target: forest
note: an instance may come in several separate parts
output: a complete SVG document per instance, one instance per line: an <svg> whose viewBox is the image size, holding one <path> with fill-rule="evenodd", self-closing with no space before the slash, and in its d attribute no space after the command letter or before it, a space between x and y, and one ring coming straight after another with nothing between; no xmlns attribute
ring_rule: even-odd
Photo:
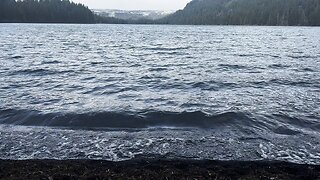
<svg viewBox="0 0 320 180"><path fill-rule="evenodd" d="M161 19L159 23L170 24L218 25L271 25L294 26L302 25L315 26L320 26L320 0L193 0L183 9L173 14Z"/></svg>
<svg viewBox="0 0 320 180"><path fill-rule="evenodd" d="M135 20L125 20L109 17L105 17L94 14L89 8L81 4L75 3L68 0L0 0L0 22L15 23L101 23L124 24L175 24L208 25L265 25L298 26L302 25L311 26L320 26L320 0L192 0L185 8L159 20L149 20L145 19Z"/></svg>
<svg viewBox="0 0 320 180"><path fill-rule="evenodd" d="M0 0L0 22L19 23L26 23L24 22L33 23L94 23L96 22L94 13L84 5L71 2L68 0L18 0Z"/></svg>

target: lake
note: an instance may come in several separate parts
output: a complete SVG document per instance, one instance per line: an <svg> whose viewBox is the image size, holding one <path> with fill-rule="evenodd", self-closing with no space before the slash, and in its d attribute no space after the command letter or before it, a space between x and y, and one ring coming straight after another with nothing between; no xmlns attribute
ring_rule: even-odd
<svg viewBox="0 0 320 180"><path fill-rule="evenodd" d="M247 26L186 26L152 25L78 25L56 24L0 24L0 159L98 159L120 161L140 157L155 158L159 157L190 159L237 160L277 160L320 165L320 27L269 27Z"/></svg>

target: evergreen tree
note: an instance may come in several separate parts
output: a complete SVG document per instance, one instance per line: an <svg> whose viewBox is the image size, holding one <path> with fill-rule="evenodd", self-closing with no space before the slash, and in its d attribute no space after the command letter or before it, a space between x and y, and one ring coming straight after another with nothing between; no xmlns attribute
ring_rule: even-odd
<svg viewBox="0 0 320 180"><path fill-rule="evenodd" d="M193 0L183 9L158 21L159 23L170 24L191 24L234 25L307 25L316 26L320 25L320 0Z"/></svg>
<svg viewBox="0 0 320 180"><path fill-rule="evenodd" d="M77 4L69 1L70 0L17 0L0 0L0 22L21 22L44 23L94 23L95 17L91 10L81 4Z"/></svg>

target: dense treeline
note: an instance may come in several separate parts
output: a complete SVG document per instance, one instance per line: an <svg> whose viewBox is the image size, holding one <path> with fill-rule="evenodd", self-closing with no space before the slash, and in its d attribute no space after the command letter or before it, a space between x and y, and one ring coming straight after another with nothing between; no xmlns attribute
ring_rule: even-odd
<svg viewBox="0 0 320 180"><path fill-rule="evenodd" d="M58 23L102 23L125 24L173 24L218 25L303 25L320 26L320 0L193 0L182 10L159 20L149 20L145 19L133 20L125 20L108 17L104 17L96 15L89 9L85 5L74 3L68 0L0 0L0 22L7 22Z"/></svg>
<svg viewBox="0 0 320 180"><path fill-rule="evenodd" d="M74 3L67 0L14 0L0 0L0 22L31 22L38 23L42 22L47 23L95 23L95 16L92 11L83 5Z"/></svg>
<svg viewBox="0 0 320 180"><path fill-rule="evenodd" d="M192 24L215 25L292 25L303 25L320 26L320 0L193 0L183 9L159 21L159 23L172 24Z"/></svg>

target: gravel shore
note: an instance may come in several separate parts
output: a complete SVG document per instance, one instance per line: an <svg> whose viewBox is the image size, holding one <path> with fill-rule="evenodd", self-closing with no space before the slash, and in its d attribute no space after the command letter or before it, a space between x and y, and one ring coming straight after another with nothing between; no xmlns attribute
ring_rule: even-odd
<svg viewBox="0 0 320 180"><path fill-rule="evenodd" d="M84 160L26 160L22 161L4 160L0 160L0 179L87 179L289 179L287 180L299 179L320 180L320 166L306 165L302 165L280 162L257 162L219 161L175 160L164 160L158 159L156 160L136 159L127 161L119 162Z"/></svg>

